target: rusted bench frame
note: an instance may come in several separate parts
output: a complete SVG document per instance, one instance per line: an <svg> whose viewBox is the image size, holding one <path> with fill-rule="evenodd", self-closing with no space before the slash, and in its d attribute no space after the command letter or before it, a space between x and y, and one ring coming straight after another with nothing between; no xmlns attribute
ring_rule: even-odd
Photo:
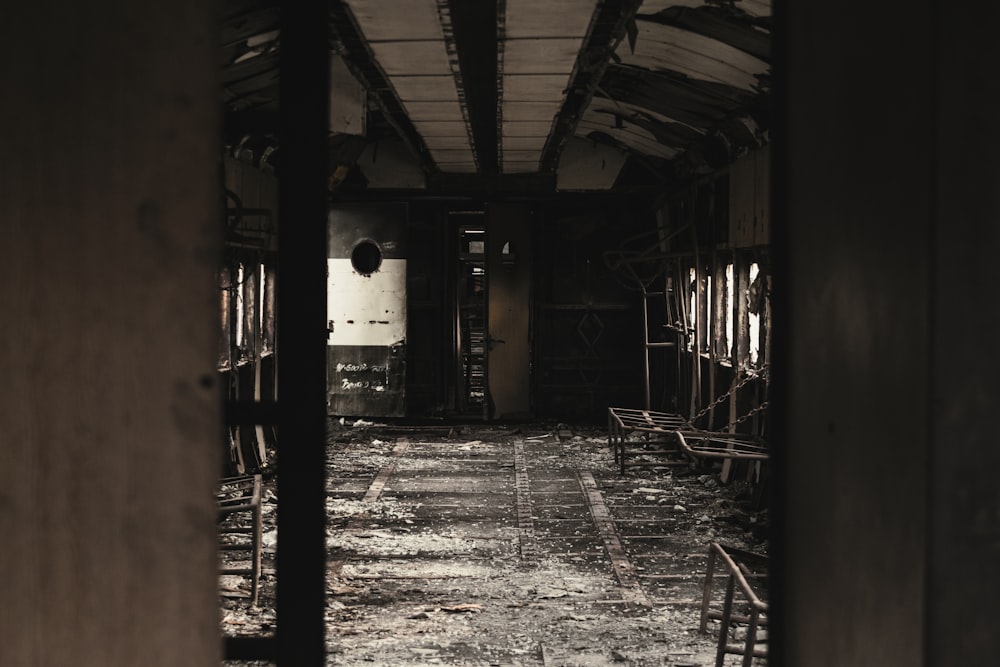
<svg viewBox="0 0 1000 667"><path fill-rule="evenodd" d="M762 439L743 434L723 432L710 432L691 429L687 430L679 429L674 432L682 452L695 459L706 458L753 460L763 461L768 459L768 446Z"/></svg>
<svg viewBox="0 0 1000 667"><path fill-rule="evenodd" d="M254 607L258 604L262 549L261 541L262 527L261 498L262 480L261 475L257 475L224 478L220 480L217 500L220 546L220 551L248 551L250 555L250 567L220 567L219 574L238 574L251 576L251 603ZM231 516L243 512L251 513L251 527L235 526L225 526L224 521ZM228 542L221 539L223 535L250 535L249 545L244 541Z"/></svg>
<svg viewBox="0 0 1000 667"><path fill-rule="evenodd" d="M759 597L760 582L766 583L767 556L713 543L709 545L709 555L701 609L700 633L707 634L709 618L720 621L715 667L723 667L726 654L743 655L742 667L750 667L754 657L767 658L767 646L758 646L757 631L767 625L768 604ZM728 572L726 591L721 611L710 610L715 568L720 561ZM735 624L747 625L746 637L743 646L728 643L729 628ZM741 593L747 613L735 613L733 607L737 587Z"/></svg>
<svg viewBox="0 0 1000 667"><path fill-rule="evenodd" d="M672 462L638 462L626 463L628 437L633 432L646 434L647 439L658 435L661 439L657 441L664 446L660 453L680 453L673 436L678 429L692 429L691 424L683 417L676 414L629 408L608 407L608 444L614 455L614 460L620 467L621 473L624 474L626 466L661 466Z"/></svg>

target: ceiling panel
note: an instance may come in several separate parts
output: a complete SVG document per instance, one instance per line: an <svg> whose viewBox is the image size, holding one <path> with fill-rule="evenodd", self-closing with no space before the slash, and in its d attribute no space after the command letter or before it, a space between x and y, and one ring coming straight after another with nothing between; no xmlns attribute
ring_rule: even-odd
<svg viewBox="0 0 1000 667"><path fill-rule="evenodd" d="M345 0L354 15L359 26L369 41L426 40L443 40L443 34L439 20L436 0L407 0L403 2L387 0Z"/></svg>
<svg viewBox="0 0 1000 667"><path fill-rule="evenodd" d="M463 121L463 116L461 107L457 99L449 101L438 101L428 102L410 101L404 100L403 103L413 120L452 121Z"/></svg>
<svg viewBox="0 0 1000 667"><path fill-rule="evenodd" d="M534 75L504 75L503 80L503 101L542 101L561 100L569 83L569 76L562 74L538 74Z"/></svg>
<svg viewBox="0 0 1000 667"><path fill-rule="evenodd" d="M505 99L503 106L503 121L538 121L551 120L559 111L562 105L562 100L558 99L548 102L512 102Z"/></svg>
<svg viewBox="0 0 1000 667"><path fill-rule="evenodd" d="M395 75L418 74L431 74L442 75L451 74L451 67L446 49L443 41L397 41L393 42L379 42L371 44L372 51L383 70L391 77Z"/></svg>
<svg viewBox="0 0 1000 667"><path fill-rule="evenodd" d="M505 151L522 150L532 150L541 151L544 147L548 136L518 137L507 136L503 138L503 144Z"/></svg>
<svg viewBox="0 0 1000 667"><path fill-rule="evenodd" d="M391 82L401 100L409 101L428 101L457 100L455 80L453 74L443 75L415 76L393 76Z"/></svg>
<svg viewBox="0 0 1000 667"><path fill-rule="evenodd" d="M417 132L426 139L433 137L450 136L467 136L467 129L464 121L437 121L422 119L412 119L413 125Z"/></svg>
<svg viewBox="0 0 1000 667"><path fill-rule="evenodd" d="M564 74L568 76L572 71L576 61L576 55L582 43L582 38L572 36L571 38L507 40L504 45L503 66L504 74Z"/></svg>
<svg viewBox="0 0 1000 667"><path fill-rule="evenodd" d="M567 37L571 36L582 37L586 35L597 3L593 0L510 0L506 0L506 34L508 38L539 37Z"/></svg>
<svg viewBox="0 0 1000 667"><path fill-rule="evenodd" d="M512 121L504 120L502 126L502 133L503 137L514 136L542 136L547 137L551 129L552 124L551 120L526 122L522 121Z"/></svg>
<svg viewBox="0 0 1000 667"><path fill-rule="evenodd" d="M463 134L453 135L435 136L424 136L425 142L430 148L432 152L436 149L468 149L469 143L467 136Z"/></svg>

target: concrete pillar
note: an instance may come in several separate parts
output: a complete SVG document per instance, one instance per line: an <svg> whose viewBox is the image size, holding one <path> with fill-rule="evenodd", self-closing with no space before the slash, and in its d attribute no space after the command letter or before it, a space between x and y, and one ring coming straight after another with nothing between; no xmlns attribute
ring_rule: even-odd
<svg viewBox="0 0 1000 667"><path fill-rule="evenodd" d="M220 663L213 492L219 468L219 397L214 384L219 312L214 274L219 260L220 206L215 75L215 10L212 2L185 0L165 4L40 0L9 7L0 30L0 127L4 127L0 165L0 633L0 665L61 667L215 665Z"/></svg>

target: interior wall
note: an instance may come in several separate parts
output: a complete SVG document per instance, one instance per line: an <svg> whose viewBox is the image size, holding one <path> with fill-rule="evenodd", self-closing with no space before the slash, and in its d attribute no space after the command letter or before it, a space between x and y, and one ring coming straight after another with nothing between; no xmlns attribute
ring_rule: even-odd
<svg viewBox="0 0 1000 667"><path fill-rule="evenodd" d="M0 123L6 130L0 172L0 312L4 322L0 355L0 533L4 538L0 562L0 664L25 666L218 665L220 660L214 491L219 459L219 394L214 382L217 348L218 292L215 285L221 223L216 115L214 5L197 0L159 5L42 0L7 8L0 48L0 89L5 91Z"/></svg>

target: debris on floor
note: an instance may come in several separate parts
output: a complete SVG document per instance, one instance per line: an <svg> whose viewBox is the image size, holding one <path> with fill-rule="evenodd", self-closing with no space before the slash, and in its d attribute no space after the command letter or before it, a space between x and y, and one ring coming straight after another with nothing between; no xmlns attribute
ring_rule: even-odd
<svg viewBox="0 0 1000 667"><path fill-rule="evenodd" d="M766 555L767 511L753 506L745 483L722 484L713 469L675 466L647 467L621 475L601 429L574 425L459 425L424 430L359 421L331 424L327 456L327 544L328 552L327 621L328 665L596 666L615 665L679 667L716 664L718 622L704 634L699 632L702 595L710 543L715 542ZM263 563L258 607L250 606L246 583L238 577L219 577L223 635L272 635L276 624L274 554L280 539L276 530L274 479L265 479ZM728 656L725 665L737 665L739 656ZM249 662L225 662L234 667L255 665Z"/></svg>

